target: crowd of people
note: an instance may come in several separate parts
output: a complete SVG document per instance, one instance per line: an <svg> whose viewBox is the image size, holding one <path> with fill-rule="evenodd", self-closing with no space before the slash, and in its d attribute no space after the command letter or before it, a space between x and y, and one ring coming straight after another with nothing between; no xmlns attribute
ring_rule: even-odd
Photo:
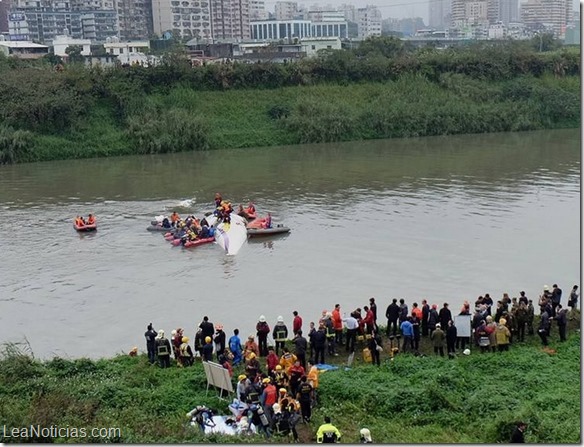
<svg viewBox="0 0 584 447"><path fill-rule="evenodd" d="M182 245L199 240L211 238L215 236L215 227L209 224L206 217L211 214L209 211L206 216L199 219L193 215L190 215L185 218L181 218L178 212L174 211L169 217L162 218L158 225L164 229L168 229L170 235L168 240L179 240ZM263 218L257 217L255 206L251 201L245 209L240 203L237 214L244 218L246 223L247 228L264 229L272 228L272 220L270 212ZM231 215L234 211L231 202L224 200L220 193L215 193L214 204L215 208L212 213L219 220L227 225L231 224Z"/></svg>
<svg viewBox="0 0 584 447"><path fill-rule="evenodd" d="M378 308L375 298L370 298L368 304L349 313L341 313L341 305L335 304L332 311L324 310L316 322L310 321L306 337L303 328L304 321L297 310L293 311L290 331L282 316L278 316L272 328L262 314L256 324L256 330L243 341L237 328L229 338L221 324L212 324L206 315L197 327L192 346L182 327L172 330L170 339L166 338L164 330L155 331L151 322L145 334L149 362L164 368L170 367L173 356L178 367L190 367L197 358L219 363L233 376L234 367L241 371L236 380L236 398L247 404L250 422L268 437L277 434L289 435L298 441L296 426L300 421L309 422L317 399L319 364L325 364L327 357L336 357L343 348L347 354L355 353L357 343L367 351L367 360L379 365L383 350L382 329L378 324ZM387 323L385 329L390 356L408 354L420 355L420 338L428 338L436 355L446 356L453 358L459 349L465 355L473 345L483 352L506 351L512 343L523 342L526 336L535 335L533 302L521 291L518 298L510 298L506 293L495 304L488 293L475 300L473 313L468 302L464 303L458 315L471 326L471 337L459 336L452 313L447 302L438 310L436 304L429 305L426 299L412 303L411 310L404 299L393 299L386 309L385 316ZM555 283L552 289L545 285L539 300L540 320L537 332L544 346L548 344L552 321L556 322L560 341L566 341L567 309L561 305L562 291ZM319 442L328 442L329 438L339 440L341 434L327 428L326 421ZM573 286L567 306L575 310L578 305L578 286Z"/></svg>

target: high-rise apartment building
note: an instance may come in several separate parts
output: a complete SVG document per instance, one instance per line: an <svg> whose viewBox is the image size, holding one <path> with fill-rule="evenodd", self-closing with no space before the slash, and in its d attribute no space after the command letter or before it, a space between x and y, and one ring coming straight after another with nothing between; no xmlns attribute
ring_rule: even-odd
<svg viewBox="0 0 584 447"><path fill-rule="evenodd" d="M118 15L120 39L123 41L146 39L153 34L152 0L115 0L115 6Z"/></svg>
<svg viewBox="0 0 584 447"><path fill-rule="evenodd" d="M160 36L168 32L173 34L180 38L195 38L204 40L210 43L212 38L211 33L211 21L210 4L208 0L152 0L153 32Z"/></svg>
<svg viewBox="0 0 584 447"><path fill-rule="evenodd" d="M488 7L487 0L452 0L452 13L451 17L452 23L475 23L486 22L488 19Z"/></svg>
<svg viewBox="0 0 584 447"><path fill-rule="evenodd" d="M118 23L116 10L111 8L110 0L90 0L84 1L74 0L73 4L67 0L14 0L8 17L9 27L9 35L11 40L30 40L49 45L56 36L65 34L77 39L90 39L95 42L104 42L109 37L118 36Z"/></svg>
<svg viewBox="0 0 584 447"><path fill-rule="evenodd" d="M240 41L250 39L250 0L211 0L211 36L214 42Z"/></svg>
<svg viewBox="0 0 584 447"><path fill-rule="evenodd" d="M488 18L490 23L493 24L500 22L507 26L510 23L515 23L519 21L519 0L488 0Z"/></svg>
<svg viewBox="0 0 584 447"><path fill-rule="evenodd" d="M377 7L373 5L368 5L364 8L358 8L357 10L358 38L363 39L374 36L381 36L382 24L382 18L381 13Z"/></svg>
<svg viewBox="0 0 584 447"><path fill-rule="evenodd" d="M357 22L357 10L353 4L343 4L338 7L337 8L338 11L342 11L346 20L352 22Z"/></svg>
<svg viewBox="0 0 584 447"><path fill-rule="evenodd" d="M540 32L551 32L558 38L564 38L568 22L571 18L572 10L571 0L529 0L521 5L521 19L528 30Z"/></svg>
<svg viewBox="0 0 584 447"><path fill-rule="evenodd" d="M249 12L250 20L265 20L269 18L269 14L265 7L265 0L250 0L249 5Z"/></svg>
<svg viewBox="0 0 584 447"><path fill-rule="evenodd" d="M10 8L11 1L9 0L0 0L0 34L4 33L8 33L9 29L8 24L8 16Z"/></svg>
<svg viewBox="0 0 584 447"><path fill-rule="evenodd" d="M293 20L293 19L297 18L299 12L298 3L291 1L278 1L275 5L275 19L279 21Z"/></svg>
<svg viewBox="0 0 584 447"><path fill-rule="evenodd" d="M434 0L429 2L429 27L438 30L443 30L447 28L449 24L449 20L451 13L451 0Z"/></svg>

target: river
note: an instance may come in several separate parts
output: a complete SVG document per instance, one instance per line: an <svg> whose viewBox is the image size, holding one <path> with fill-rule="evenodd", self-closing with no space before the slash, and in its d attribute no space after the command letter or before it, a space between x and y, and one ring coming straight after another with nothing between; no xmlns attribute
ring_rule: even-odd
<svg viewBox="0 0 584 447"><path fill-rule="evenodd" d="M0 342L28 340L36 357L100 357L128 351L134 344L145 350L143 334L149 321L168 332L180 325L191 338L205 314L214 323L222 323L229 337L234 327L240 327L242 340L252 331L259 315L264 313L271 327L281 314L290 327L294 309L304 318L304 328L337 302L345 312L368 304L369 297L375 297L382 317L391 298L404 298L408 304L426 297L430 303L448 303L455 314L463 302L488 292L495 299L524 290L529 298L536 299L544 284L558 283L564 292L563 305L573 285L580 282L580 130L564 130L392 140L50 162L0 167ZM180 213L209 211L216 191L237 205L253 199L260 215L271 211L274 221L291 227L291 234L260 241L250 240L236 256L227 256L214 243L192 249L173 248L159 235L144 230L153 216L177 209ZM71 226L76 214L96 213L99 230L94 234L77 234Z"/></svg>

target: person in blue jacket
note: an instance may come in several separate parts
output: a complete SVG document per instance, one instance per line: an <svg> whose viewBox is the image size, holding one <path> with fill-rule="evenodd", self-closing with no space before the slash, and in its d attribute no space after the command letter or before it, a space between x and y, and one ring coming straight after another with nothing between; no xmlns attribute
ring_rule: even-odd
<svg viewBox="0 0 584 447"><path fill-rule="evenodd" d="M229 339L228 344L230 350L234 356L232 365L235 366L242 362L243 358L242 354L243 352L243 348L239 336L239 330L234 328L234 335Z"/></svg>

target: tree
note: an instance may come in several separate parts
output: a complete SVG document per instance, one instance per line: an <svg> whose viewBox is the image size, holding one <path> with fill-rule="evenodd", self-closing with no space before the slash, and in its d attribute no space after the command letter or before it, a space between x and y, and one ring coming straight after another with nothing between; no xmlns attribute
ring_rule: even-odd
<svg viewBox="0 0 584 447"><path fill-rule="evenodd" d="M81 46L77 45L71 45L66 48L65 53L68 55L68 59L69 63L80 63L84 62L84 57L82 54L83 49Z"/></svg>
<svg viewBox="0 0 584 447"><path fill-rule="evenodd" d="M63 63L62 59L60 56L56 55L53 53L49 53L43 57L47 62L53 66L55 66Z"/></svg>
<svg viewBox="0 0 584 447"><path fill-rule="evenodd" d="M381 54L381 55L389 58L399 56L405 52L404 42L397 38L388 36L382 36L380 37L372 37L368 38L361 43L355 52L356 52L357 56L367 56L373 54Z"/></svg>
<svg viewBox="0 0 584 447"><path fill-rule="evenodd" d="M562 45L560 41L554 37L553 33L537 33L530 41L532 47L537 51L542 52L553 51L559 49Z"/></svg>

